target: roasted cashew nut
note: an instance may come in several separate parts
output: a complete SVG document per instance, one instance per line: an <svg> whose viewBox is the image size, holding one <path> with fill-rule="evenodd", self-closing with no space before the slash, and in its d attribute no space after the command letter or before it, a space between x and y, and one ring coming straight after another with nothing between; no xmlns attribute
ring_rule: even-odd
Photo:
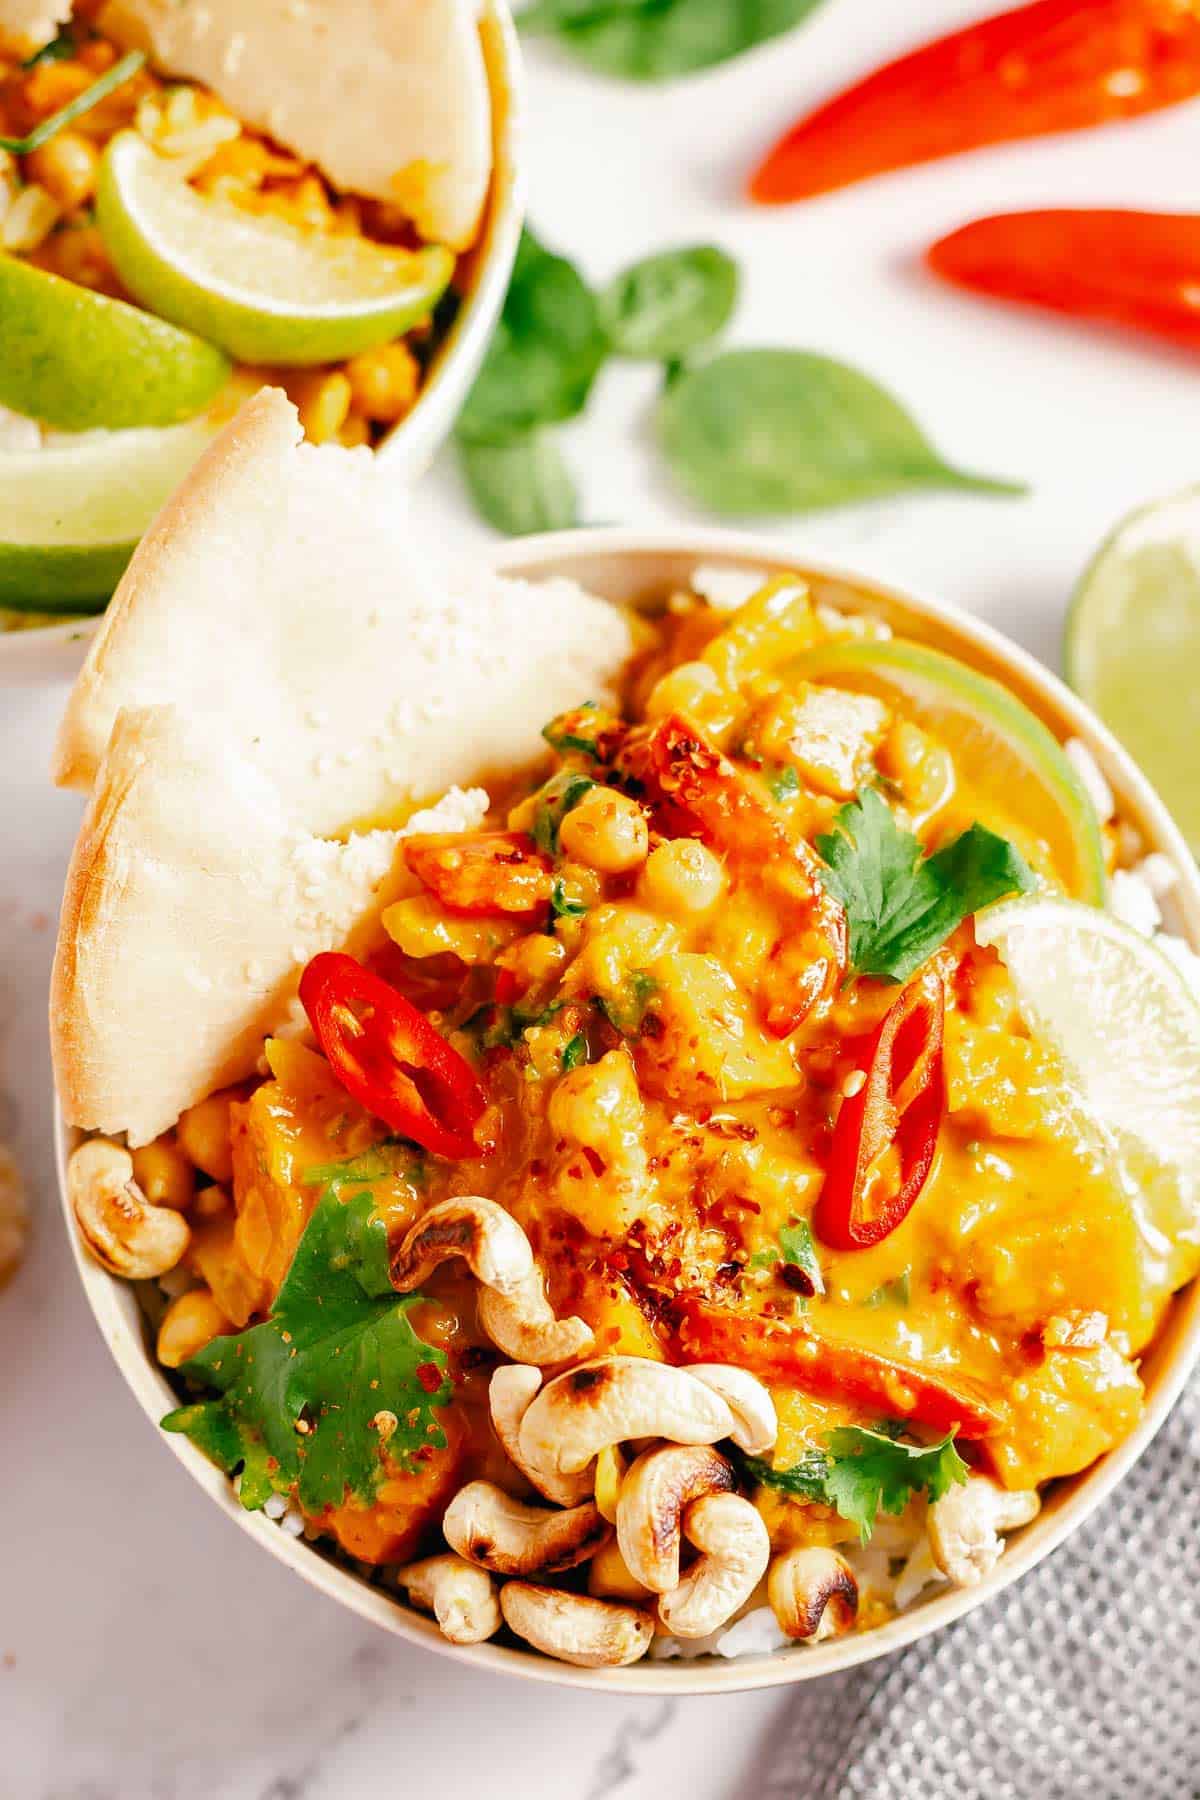
<svg viewBox="0 0 1200 1800"><path fill-rule="evenodd" d="M583 1562L612 1537L612 1528L591 1501L567 1510L552 1511L517 1501L493 1483L477 1479L460 1489L451 1500L442 1522L443 1533L450 1546L469 1562L505 1576L523 1576L559 1572Z"/></svg>
<svg viewBox="0 0 1200 1800"><path fill-rule="evenodd" d="M490 1638L500 1627L502 1620L494 1582L486 1571L451 1553L429 1557L397 1569L396 1580L407 1589L409 1600L416 1606L433 1613L444 1636L455 1644L475 1644Z"/></svg>
<svg viewBox="0 0 1200 1800"><path fill-rule="evenodd" d="M125 1148L98 1137L79 1144L68 1162L68 1194L76 1222L89 1252L111 1273L133 1280L155 1279L175 1267L187 1250L192 1235L185 1219L175 1210L150 1205L134 1178L131 1154Z"/></svg>
<svg viewBox="0 0 1200 1800"><path fill-rule="evenodd" d="M682 1369L636 1356L615 1356L593 1360L554 1378L536 1396L522 1420L519 1439L522 1458L537 1467L568 1474L585 1468L600 1450L628 1439L663 1438L677 1444L710 1444L733 1434L735 1423L730 1407L712 1389Z"/></svg>
<svg viewBox="0 0 1200 1800"><path fill-rule="evenodd" d="M627 1666L645 1655L655 1632L650 1614L635 1606L594 1599L536 1584L512 1580L501 1588L500 1601L503 1617L512 1631L544 1654L581 1667Z"/></svg>
<svg viewBox="0 0 1200 1800"><path fill-rule="evenodd" d="M655 1593L668 1593L679 1586L683 1510L703 1496L732 1490L735 1476L728 1461L710 1446L669 1446L645 1452L635 1461L622 1480L617 1502L617 1541L626 1566L638 1582Z"/></svg>
<svg viewBox="0 0 1200 1800"><path fill-rule="evenodd" d="M764 1521L753 1503L733 1493L711 1493L693 1502L684 1513L683 1532L701 1554L674 1589L660 1597L657 1610L660 1623L676 1638L705 1638L720 1628L745 1604L763 1577L770 1559L770 1538Z"/></svg>
<svg viewBox="0 0 1200 1800"><path fill-rule="evenodd" d="M580 1318L557 1319L547 1298L542 1274L535 1268L515 1292L503 1294L492 1287L482 1287L478 1299L478 1312L480 1324L494 1344L515 1362L543 1366L575 1360L591 1348L594 1338L591 1328Z"/></svg>
<svg viewBox="0 0 1200 1800"><path fill-rule="evenodd" d="M966 1588L978 1584L996 1565L1005 1547L1002 1534L1030 1522L1040 1510L1040 1499L1035 1491L1007 1491L985 1476L973 1475L963 1484L953 1486L928 1509L927 1528L934 1562L953 1584Z"/></svg>
<svg viewBox="0 0 1200 1800"><path fill-rule="evenodd" d="M851 1630L857 1617L859 1593L856 1577L847 1561L831 1548L808 1545L783 1552L770 1564L767 1587L768 1601L781 1630L791 1639L811 1641Z"/></svg>
<svg viewBox="0 0 1200 1800"><path fill-rule="evenodd" d="M506 1456L532 1486L556 1505L573 1507L588 1499L593 1491L593 1475L590 1467L571 1475L563 1475L539 1468L522 1457L519 1440L521 1422L542 1381L540 1369L522 1364L501 1365L493 1374L489 1387L489 1406L493 1428Z"/></svg>
<svg viewBox="0 0 1200 1800"><path fill-rule="evenodd" d="M420 1286L442 1261L461 1255L478 1282L507 1296L518 1292L536 1268L528 1239L518 1222L496 1202L479 1196L464 1196L447 1199L428 1209L411 1227L391 1257L390 1276L393 1289L404 1294Z"/></svg>
<svg viewBox="0 0 1200 1800"><path fill-rule="evenodd" d="M729 1364L685 1364L688 1373L708 1386L725 1400L734 1418L732 1441L748 1455L762 1456L774 1447L778 1433L777 1415L773 1400L764 1385L748 1371Z"/></svg>

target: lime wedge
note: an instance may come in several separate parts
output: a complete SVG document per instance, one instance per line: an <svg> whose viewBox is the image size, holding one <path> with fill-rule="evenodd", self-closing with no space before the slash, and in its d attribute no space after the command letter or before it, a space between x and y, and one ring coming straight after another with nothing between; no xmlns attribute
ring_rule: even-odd
<svg viewBox="0 0 1200 1800"><path fill-rule="evenodd" d="M200 413L226 383L231 369L224 355L208 343L133 306L92 291L7 256L0 256L0 404L64 431L169 426Z"/></svg>
<svg viewBox="0 0 1200 1800"><path fill-rule="evenodd" d="M218 424L206 417L165 429L140 429L96 435L78 444L0 455L0 607L47 612L96 610L109 599L143 531L212 437Z"/></svg>
<svg viewBox="0 0 1200 1800"><path fill-rule="evenodd" d="M990 816L984 822L1014 838L1037 869L1079 899L1101 905L1107 892L1103 844L1095 811L1080 780L1052 733L1006 688L943 653L901 637L880 641L840 640L817 646L788 666L791 672L804 678L872 694L903 709L952 751L969 784L988 802Z"/></svg>
<svg viewBox="0 0 1200 1800"><path fill-rule="evenodd" d="M1118 1156L1128 1193L1143 1208L1170 1287L1194 1271L1200 1222L1200 1004L1174 963L1149 939L1101 910L1062 900L1037 896L996 904L976 917L977 941L994 946L1011 976L1026 1023L1061 1055L1086 1110Z"/></svg>
<svg viewBox="0 0 1200 1800"><path fill-rule="evenodd" d="M146 307L220 345L241 362L304 366L342 359L393 338L429 316L450 280L456 258L440 245L413 251L384 249L360 237L308 232L197 194L135 131L117 133L104 154L97 196L97 220L111 259L124 284Z"/></svg>
<svg viewBox="0 0 1200 1800"><path fill-rule="evenodd" d="M1160 791L1195 853L1200 853L1200 783L1196 782L1194 693L1200 680L1200 488L1192 488L1131 515L1109 537L1079 582L1068 617L1064 660L1069 682L1113 730Z"/></svg>

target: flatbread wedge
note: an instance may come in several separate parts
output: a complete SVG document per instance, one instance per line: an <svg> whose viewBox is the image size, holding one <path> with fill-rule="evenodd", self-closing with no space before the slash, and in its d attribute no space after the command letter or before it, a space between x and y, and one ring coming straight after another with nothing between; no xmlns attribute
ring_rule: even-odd
<svg viewBox="0 0 1200 1800"><path fill-rule="evenodd" d="M288 1022L302 965L321 948L362 943L382 904L408 882L396 868L397 832L367 826L447 795L418 829L460 829L477 823L489 803L477 780L529 761L540 751L540 724L581 697L603 698L633 648L628 620L566 580L536 586L446 564L420 546L403 500L368 453L302 445L294 411L281 394L265 389L225 428L150 529L129 567L69 703L58 746L58 778L93 791L68 874L52 985L51 1030L58 1089L68 1123L147 1142L209 1091L252 1073L264 1037Z"/></svg>

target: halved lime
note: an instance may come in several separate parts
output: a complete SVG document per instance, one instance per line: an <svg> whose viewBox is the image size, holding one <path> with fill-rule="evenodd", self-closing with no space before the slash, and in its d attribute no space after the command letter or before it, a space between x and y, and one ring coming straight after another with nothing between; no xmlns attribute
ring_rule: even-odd
<svg viewBox="0 0 1200 1800"><path fill-rule="evenodd" d="M0 454L0 607L41 612L73 612L99 609L110 597L143 531L218 428L208 415L171 428L129 430L90 437L77 445L47 447L37 451Z"/></svg>
<svg viewBox="0 0 1200 1800"><path fill-rule="evenodd" d="M987 800L991 816L982 820L997 830L1006 826L1042 873L1055 877L1070 895L1098 906L1107 891L1103 844L1096 813L1079 778L1052 733L1007 689L940 651L901 637L881 641L835 640L803 653L788 669L804 678L877 695L928 728L953 754L968 783Z"/></svg>
<svg viewBox="0 0 1200 1800"><path fill-rule="evenodd" d="M107 297L7 256L0 257L0 404L64 431L170 426L198 414L224 386L231 370L227 358L211 344L129 304Z"/></svg>
<svg viewBox="0 0 1200 1800"><path fill-rule="evenodd" d="M1068 617L1065 641L1067 679L1117 735L1161 793L1195 852L1200 853L1200 783L1196 778L1194 693L1200 681L1200 488L1192 488L1134 513L1122 522L1104 544L1078 584Z"/></svg>
<svg viewBox="0 0 1200 1800"><path fill-rule="evenodd" d="M1060 1053L1087 1111L1118 1155L1129 1198L1147 1209L1151 1251L1157 1249L1168 1287L1187 1277L1200 1259L1200 1004L1174 962L1151 940L1103 911L1062 900L1038 896L996 904L976 917L977 940L994 946L1010 973L1026 1023Z"/></svg>
<svg viewBox="0 0 1200 1800"><path fill-rule="evenodd" d="M136 132L117 133L104 154L97 195L97 221L113 264L128 290L148 308L218 344L243 362L306 366L341 359L391 339L428 317L448 284L456 262L452 251L437 245L414 251L385 249L361 237L306 231L198 194Z"/></svg>

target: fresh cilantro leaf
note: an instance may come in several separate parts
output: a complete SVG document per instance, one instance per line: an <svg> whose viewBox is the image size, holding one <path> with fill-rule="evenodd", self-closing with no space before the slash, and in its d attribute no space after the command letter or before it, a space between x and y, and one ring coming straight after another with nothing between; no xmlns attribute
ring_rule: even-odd
<svg viewBox="0 0 1200 1800"><path fill-rule="evenodd" d="M896 982L906 979L940 947L963 920L981 908L1009 894L1030 891L1035 880L1015 846L976 823L937 853L927 858L918 839L900 828L885 802L875 790L869 788L837 814L834 832L816 839L816 848L827 866L821 873L824 886L845 908L850 932L850 961L854 972Z"/></svg>
<svg viewBox="0 0 1200 1800"><path fill-rule="evenodd" d="M796 769L790 765L781 765L768 776L769 789L776 801L782 801L800 792L800 783Z"/></svg>
<svg viewBox="0 0 1200 1800"><path fill-rule="evenodd" d="M953 1432L932 1447L906 1443L882 1432L860 1427L839 1427L826 1438L831 1461L825 1485L826 1497L842 1516L857 1526L863 1543L869 1539L878 1513L900 1514L914 1493L923 1489L932 1503L942 1497L952 1485L967 1482L969 1470L955 1448Z"/></svg>
<svg viewBox="0 0 1200 1800"><path fill-rule="evenodd" d="M584 902L571 898L567 893L562 877L555 879L551 893L551 911L555 917L578 918L585 916L588 910Z"/></svg>
<svg viewBox="0 0 1200 1800"><path fill-rule="evenodd" d="M899 1276L878 1286L866 1298L863 1304L871 1308L877 1308L887 1305L906 1307L910 1304L911 1297L909 1272L906 1270Z"/></svg>
<svg viewBox="0 0 1200 1800"><path fill-rule="evenodd" d="M542 789L535 809L533 833L536 846L546 854L552 855L557 852L559 831L563 819L596 784L591 778L565 769L552 778Z"/></svg>
<svg viewBox="0 0 1200 1800"><path fill-rule="evenodd" d="M436 1416L453 1394L444 1352L423 1342L407 1317L422 1295L396 1296L389 1282L387 1229L366 1192L342 1203L334 1186L326 1190L310 1219L268 1321L239 1334L218 1338L182 1367L181 1374L218 1391L220 1398L177 1409L162 1419L163 1429L186 1434L228 1474L242 1467L241 1502L249 1510L260 1508L271 1492L297 1485L300 1502L307 1512L342 1503L348 1494L370 1502L386 1472L382 1453L403 1469L416 1470L429 1450L445 1448L447 1438Z"/></svg>
<svg viewBox="0 0 1200 1800"><path fill-rule="evenodd" d="M588 1052L587 1040L583 1033L576 1033L564 1047L561 1053L561 1066L564 1074L587 1062Z"/></svg>
<svg viewBox="0 0 1200 1800"><path fill-rule="evenodd" d="M311 1165L300 1171L300 1178L306 1185L330 1188L339 1193L344 1187L361 1182L370 1182L398 1175L413 1179L421 1174L421 1158L409 1144L397 1145L381 1142L356 1157L323 1165Z"/></svg>
<svg viewBox="0 0 1200 1800"><path fill-rule="evenodd" d="M806 1452L797 1463L785 1468L776 1468L764 1460L746 1455L738 1459L748 1480L780 1490L795 1498L818 1503L825 1503L829 1461L822 1451L814 1449Z"/></svg>
<svg viewBox="0 0 1200 1800"><path fill-rule="evenodd" d="M810 1225L807 1220L794 1220L780 1229L779 1238L784 1264L800 1271L806 1282L803 1291L810 1295L824 1293L825 1285Z"/></svg>

